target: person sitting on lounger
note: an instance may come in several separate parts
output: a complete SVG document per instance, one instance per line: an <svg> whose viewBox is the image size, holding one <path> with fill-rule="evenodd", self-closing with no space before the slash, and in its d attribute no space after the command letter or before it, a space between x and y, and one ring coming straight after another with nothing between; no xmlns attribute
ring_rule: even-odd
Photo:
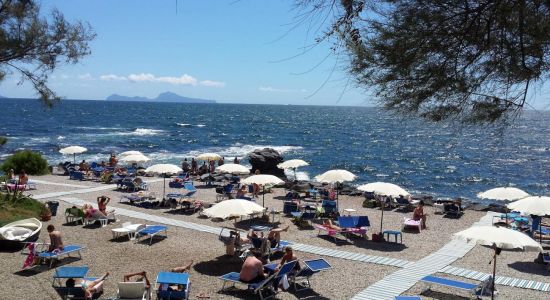
<svg viewBox="0 0 550 300"><path fill-rule="evenodd" d="M86 217L89 218L98 218L107 217L107 213L104 213L98 209L95 209L91 204L87 204L87 203L83 205L82 209L84 212Z"/></svg>
<svg viewBox="0 0 550 300"><path fill-rule="evenodd" d="M48 249L48 252L57 251L62 251L64 248L63 241L62 243L61 233L55 229L54 225L50 224L49 226L48 224L47 230L49 234L50 240L50 245Z"/></svg>
<svg viewBox="0 0 550 300"><path fill-rule="evenodd" d="M109 161L109 166L111 167L115 167L117 165L118 161L114 153L112 154L111 155Z"/></svg>
<svg viewBox="0 0 550 300"><path fill-rule="evenodd" d="M268 276L264 272L263 264L261 260L261 253L258 251L252 250L252 256L247 257L244 263L240 272L240 280L244 282L251 283L259 282Z"/></svg>
<svg viewBox="0 0 550 300"><path fill-rule="evenodd" d="M288 224L285 228L279 228L271 229L268 234L268 237L267 237L270 242L270 247L273 248L277 247L279 245L281 238L281 232L287 232L289 228Z"/></svg>
<svg viewBox="0 0 550 300"><path fill-rule="evenodd" d="M111 200L109 197L105 196L101 196L97 198L97 202L99 211L103 213L105 215L107 215L107 209L106 211L107 205Z"/></svg>
<svg viewBox="0 0 550 300"><path fill-rule="evenodd" d="M83 279L81 280L80 285L84 292L86 300L91 299L93 299L93 295L98 292L102 290L102 286L105 280L109 274L109 272L107 272L101 277L95 280L91 281ZM76 282L73 278L69 278L66 282L66 286L70 288L74 288L76 286Z"/></svg>
<svg viewBox="0 0 550 300"><path fill-rule="evenodd" d="M244 185L237 191L236 198L237 199L251 199L248 197L246 197L247 190L247 186L245 185Z"/></svg>
<svg viewBox="0 0 550 300"><path fill-rule="evenodd" d="M421 200L418 205L415 209L413 213L413 220L417 221L421 221L421 227L422 229L426 229L426 220L427 214L425 214L423 210L424 206L424 202Z"/></svg>
<svg viewBox="0 0 550 300"><path fill-rule="evenodd" d="M298 259L296 255L293 252L293 251L292 247L288 246L287 245L284 249L285 254L284 254L279 263L276 269L277 270L278 270L286 263L297 260ZM300 268L298 264L297 263L295 268L298 269Z"/></svg>
<svg viewBox="0 0 550 300"><path fill-rule="evenodd" d="M23 185L27 184L29 179L27 174L26 174L25 170L21 170L20 174L19 175L19 179L18 183L19 185Z"/></svg>

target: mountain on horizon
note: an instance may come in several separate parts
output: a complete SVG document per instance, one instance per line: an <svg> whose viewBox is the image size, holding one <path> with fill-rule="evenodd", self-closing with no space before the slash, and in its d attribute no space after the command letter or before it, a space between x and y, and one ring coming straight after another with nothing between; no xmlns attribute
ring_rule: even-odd
<svg viewBox="0 0 550 300"><path fill-rule="evenodd" d="M160 94L155 98L151 99L146 97L134 96L132 97L115 94L110 95L105 99L108 101L131 101L152 102L162 102L185 103L216 103L216 101L212 100L196 98L192 98L181 96L177 94L170 92L165 92Z"/></svg>

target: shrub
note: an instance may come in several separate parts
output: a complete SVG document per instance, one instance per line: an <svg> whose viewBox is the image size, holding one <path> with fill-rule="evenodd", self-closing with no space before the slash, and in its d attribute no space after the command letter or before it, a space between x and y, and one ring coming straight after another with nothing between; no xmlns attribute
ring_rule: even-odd
<svg viewBox="0 0 550 300"><path fill-rule="evenodd" d="M19 220L32 217L40 219L41 212L44 210L45 205L42 203L19 193L10 194L0 193L0 227L8 223Z"/></svg>
<svg viewBox="0 0 550 300"><path fill-rule="evenodd" d="M17 175L21 170L25 170L27 174L32 175L43 175L49 173L47 161L42 157L39 153L28 150L23 150L15 153L11 156L7 158L0 168L6 173L13 168Z"/></svg>

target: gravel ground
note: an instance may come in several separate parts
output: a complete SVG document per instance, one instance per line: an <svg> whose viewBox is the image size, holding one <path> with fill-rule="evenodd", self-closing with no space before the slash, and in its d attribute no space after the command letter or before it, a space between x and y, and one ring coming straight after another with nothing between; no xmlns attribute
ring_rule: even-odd
<svg viewBox="0 0 550 300"><path fill-rule="evenodd" d="M104 295L110 296L116 294L116 282L125 272L145 270L152 275L190 260L195 260L195 266L191 272L193 285L192 298L199 292L205 292L213 298L246 298L250 294L243 292L217 294L222 282L216 278L222 273L240 270L240 261L224 257L224 248L214 235L177 228L169 228L169 238L151 245L111 241L110 229L120 226L116 224L103 228L84 228L80 226L61 226L66 243L84 244L87 248L83 261L71 263L71 265L87 264L91 267L90 274L98 275L107 270L112 273ZM483 216L483 212L467 211L460 219L448 219L434 213L432 207L426 207L428 218L428 229L419 233L403 232L403 244L389 243L374 243L369 240L355 239L351 242L342 239L335 242L332 238L318 237L316 229L298 229L286 216L275 217L281 226L291 225L289 231L283 234L283 239L324 247L415 261L439 249L451 239L452 234L469 227ZM391 267L369 264L365 264L327 257L334 268L329 272L318 274L313 283L315 292L295 295L287 292L279 294L278 298L285 299L303 298L322 299L347 299L397 269ZM29 285L36 287L29 290L29 299L48 298L58 298L51 286L52 271L46 271L27 277L15 275L23 260L23 255L0 253L1 279L9 283L8 294ZM92 193L69 196L92 202L100 195L106 195L112 198L111 208L121 207L155 215L214 226L233 225L231 221L215 222L211 220L164 209L148 209L117 202L125 192L109 190ZM534 280L546 281L541 266L532 266L533 253L503 253L498 260L498 274ZM485 272L489 272L490 249L477 247L453 265ZM379 230L381 210L361 208L362 197L340 196L340 208L352 208L357 210L356 215L368 215L372 226L368 236ZM549 294L516 288L500 287L501 299L515 299L519 298L546 299ZM413 214L394 211L384 211L384 229L400 229L403 218ZM283 210L284 189L274 189L273 193L264 195L266 207ZM49 175L36 178L44 181L91 186L104 186L100 183L72 181L63 176ZM427 299L464 299L451 296L454 291L435 286L433 291L424 293ZM215 190L203 188L202 183L195 183L199 191L194 198L211 203L215 203ZM78 189L45 184L40 184L32 195ZM162 195L163 181L149 184L149 190ZM418 282L407 294L418 294L426 286ZM250 221L237 222L238 227L248 228ZM62 217L58 216L52 221L56 225L61 225ZM313 258L307 253L298 253L300 258ZM334 278L345 278L345 287ZM144 222L121 217L121 221ZM62 202L61 213L68 206ZM262 204L261 196L256 203ZM45 229L41 235L46 237ZM167 192L176 190L167 188Z"/></svg>

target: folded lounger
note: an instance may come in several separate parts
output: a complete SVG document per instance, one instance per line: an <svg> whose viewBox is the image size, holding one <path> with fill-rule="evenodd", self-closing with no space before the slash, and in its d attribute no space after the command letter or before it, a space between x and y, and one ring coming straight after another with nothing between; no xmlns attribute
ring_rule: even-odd
<svg viewBox="0 0 550 300"><path fill-rule="evenodd" d="M304 266L301 270L294 275L291 279L292 282L296 291L307 289L311 289L310 278L321 271L331 269L331 265L325 260L321 258L316 259L308 260L303 261ZM303 286L300 289L299 286Z"/></svg>
<svg viewBox="0 0 550 300"><path fill-rule="evenodd" d="M189 273L160 272L159 272L157 276L155 287L157 294L157 299L183 300L189 298L190 286ZM166 287L172 285L177 285L182 287L182 290L177 291L169 290Z"/></svg>
<svg viewBox="0 0 550 300"><path fill-rule="evenodd" d="M65 246L63 251L44 252L38 253L38 256L41 260L50 259L50 263L49 266L51 269L54 260L58 260L63 256L68 256L69 258L71 253L76 252L81 260L82 257L80 252L84 247L76 245L68 245L66 246Z"/></svg>
<svg viewBox="0 0 550 300"><path fill-rule="evenodd" d="M134 240L137 232L146 227L145 225L141 224L133 224L130 222L126 222L124 223L123 223L121 228L114 228L112 229L113 239L115 239L121 236L122 235L128 235L128 239L130 240Z"/></svg>
<svg viewBox="0 0 550 300"><path fill-rule="evenodd" d="M485 295L489 291L488 287L491 283L492 279L491 275L485 280L478 284L474 284L445 278L443 278L430 275L422 278L421 281L429 284L429 288L435 284L466 291L473 297L477 298Z"/></svg>
<svg viewBox="0 0 550 300"><path fill-rule="evenodd" d="M153 244L152 243L152 239L161 232L164 231L164 236L167 237L167 226L161 225L147 225L146 227L140 230L136 233L136 243L140 241L140 237L145 236L145 237L149 237L150 240L149 245Z"/></svg>
<svg viewBox="0 0 550 300"><path fill-rule="evenodd" d="M275 291L273 287L274 283L277 282L294 270L297 261L292 261L286 263L275 273L263 280L257 283L251 283L240 281L240 272L232 272L219 277L224 282L221 290L225 290L225 286L228 282L232 284L233 288L237 284L241 284L246 285L248 290L252 290L254 294L257 294L261 300L271 298L275 296ZM268 291L268 295L264 295L264 291Z"/></svg>

